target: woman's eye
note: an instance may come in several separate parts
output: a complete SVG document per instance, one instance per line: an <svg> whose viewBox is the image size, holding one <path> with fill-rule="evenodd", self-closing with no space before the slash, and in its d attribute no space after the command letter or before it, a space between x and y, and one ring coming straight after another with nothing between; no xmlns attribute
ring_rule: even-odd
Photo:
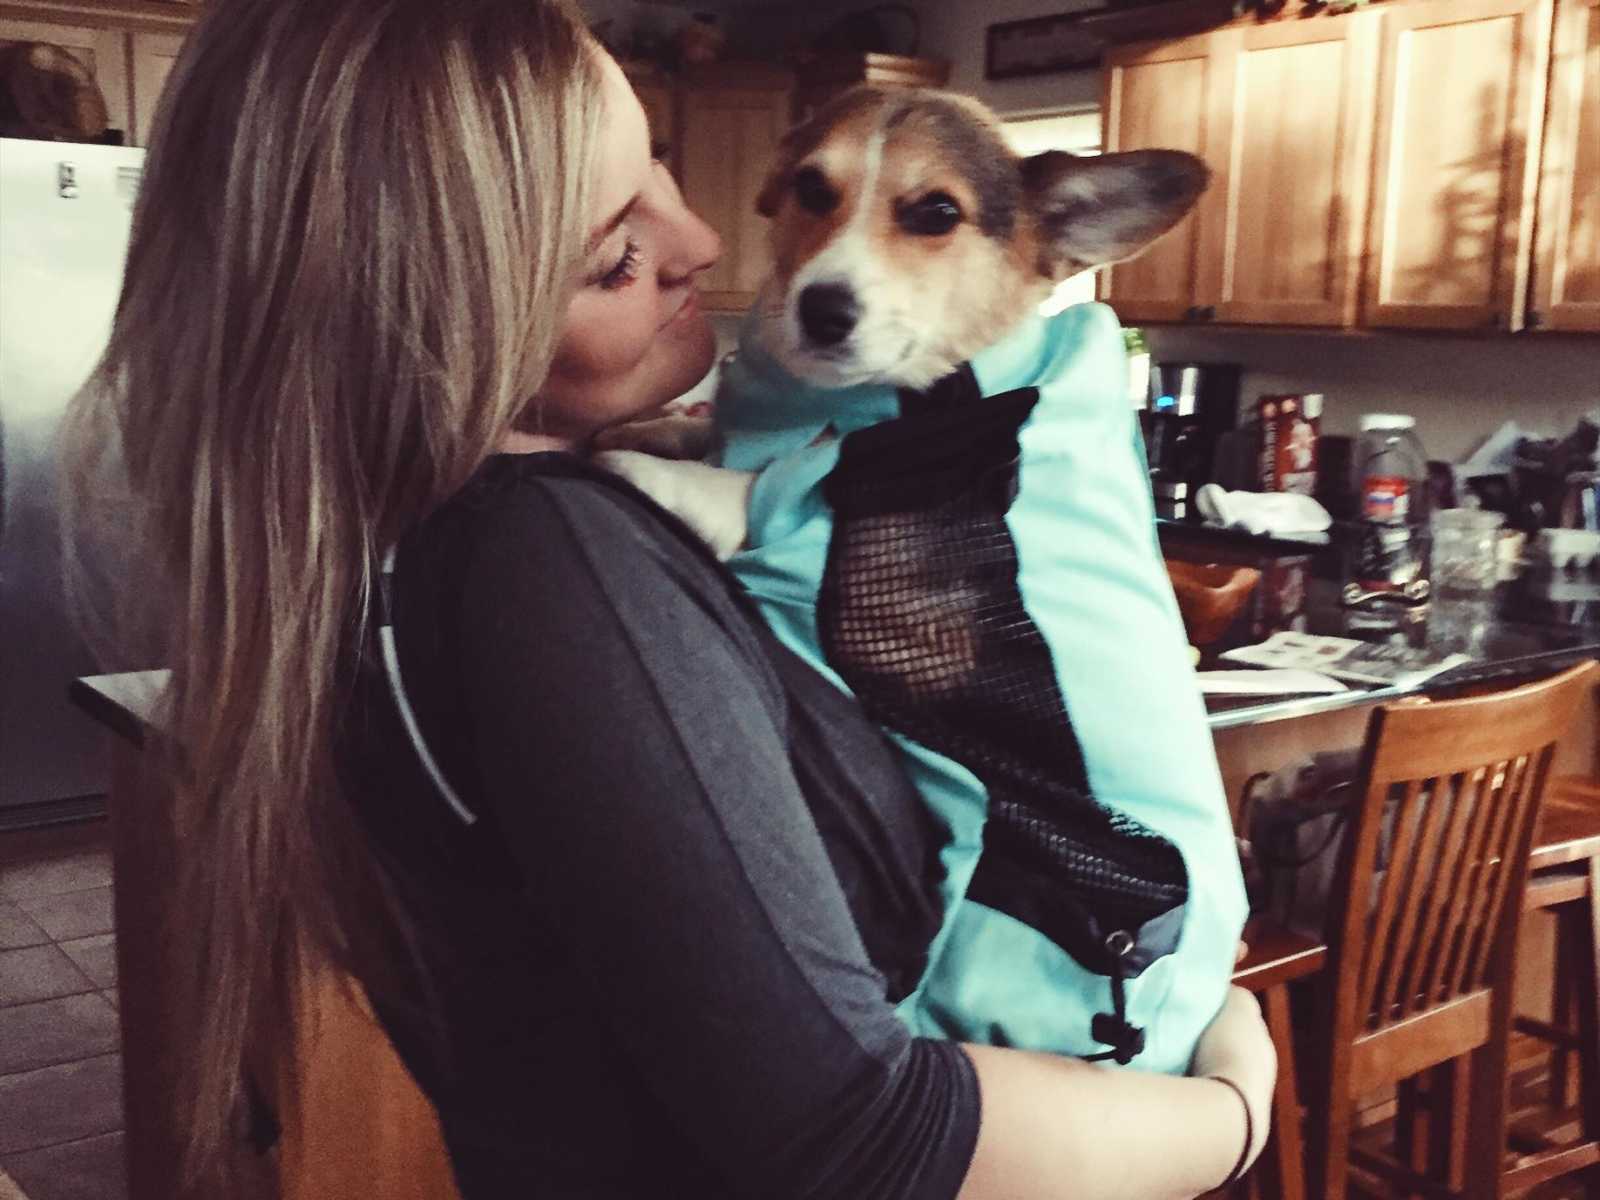
<svg viewBox="0 0 1600 1200"><path fill-rule="evenodd" d="M932 192L914 202L902 206L896 214L899 225L908 232L920 236L938 236L950 232L962 219L961 209L952 197L942 192Z"/></svg>
<svg viewBox="0 0 1600 1200"><path fill-rule="evenodd" d="M604 290L617 290L629 284L636 278L640 257L640 247L630 239L626 244L622 255L614 265L595 278L594 282Z"/></svg>
<svg viewBox="0 0 1600 1200"><path fill-rule="evenodd" d="M814 167L803 167L796 171L793 178L793 188L796 199L802 208L816 215L826 215L839 203L839 195L828 183L820 171Z"/></svg>

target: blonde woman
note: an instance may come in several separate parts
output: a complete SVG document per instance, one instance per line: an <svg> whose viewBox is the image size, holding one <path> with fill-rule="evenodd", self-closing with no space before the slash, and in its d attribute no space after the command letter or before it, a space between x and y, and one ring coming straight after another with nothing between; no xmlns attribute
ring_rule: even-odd
<svg viewBox="0 0 1600 1200"><path fill-rule="evenodd" d="M935 917L935 838L880 736L843 697L779 648L714 561L668 515L582 457L589 437L686 389L708 369L713 343L693 288L719 246L650 157L643 115L620 72L557 0L213 0L175 70L153 143L111 346L69 430L79 563L118 543L152 572L129 606L142 649L172 666L173 777L190 854L186 901L205 929L187 983L207 996L183 1085L196 1170L210 1171L236 1127L252 1049L282 1033L304 972L330 964L359 978L408 1066L438 1109L465 1200L534 1197L1180 1197L1213 1187L1260 1150L1274 1063L1250 998L1235 993L1203 1041L1193 1078L1150 1077L1037 1054L912 1039L891 1006L915 980Z"/></svg>

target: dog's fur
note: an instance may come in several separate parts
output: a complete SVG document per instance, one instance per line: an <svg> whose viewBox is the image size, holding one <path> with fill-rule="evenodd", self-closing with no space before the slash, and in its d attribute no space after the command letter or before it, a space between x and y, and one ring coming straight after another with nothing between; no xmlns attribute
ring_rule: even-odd
<svg viewBox="0 0 1600 1200"><path fill-rule="evenodd" d="M905 1018L918 1031L1127 1061L1182 1071L1226 981L1245 907L1220 782L1191 771L1180 781L1124 761L1160 762L1096 721L1074 722L1068 693L1124 730L1136 725L1128 695L1181 695L1191 668L1152 539L1140 537L1142 472L1124 396L1115 319L1097 306L1029 322L1056 282L1082 269L1128 257L1178 222L1206 183L1206 169L1189 155L1157 151L1085 159L1058 152L1017 158L980 104L943 92L851 91L787 136L758 205L771 219L774 270L741 334L741 359L724 372L720 399L726 458L746 472L615 451L604 459L680 515L725 558L751 543L732 565L779 636L860 699L864 710L905 742L907 772L945 831L944 922ZM1096 965L1100 920L1128 914L1113 897L1079 925L1061 914L1110 896L1094 880L1143 872L1154 890L1183 884L1183 904L1121 932L1147 955L1173 955L1171 969L1123 982L1120 965ZM1167 743L1199 754L1210 740L1195 708L1174 707ZM1118 764L1110 797L1095 796L1090 765ZM1109 629L1145 645L1108 658ZM1133 681L1113 679L1118 661L1135 664ZM929 388L971 360L972 370Z"/></svg>
<svg viewBox="0 0 1600 1200"><path fill-rule="evenodd" d="M842 94L785 136L756 207L771 220L772 273L756 300L757 338L780 364L796 377L826 388L868 383L915 389L928 386L1010 331L1036 309L1058 282L1085 269L1128 259L1175 225L1190 209L1209 179L1200 160L1177 151L1147 151L1087 157L1052 150L1023 159L1010 150L993 115L979 101L951 92L862 87ZM615 448L628 446L676 457L709 443L709 429L690 419L621 427L598 441L600 462L633 481L687 521L724 558L737 551L744 541L743 508L751 477Z"/></svg>

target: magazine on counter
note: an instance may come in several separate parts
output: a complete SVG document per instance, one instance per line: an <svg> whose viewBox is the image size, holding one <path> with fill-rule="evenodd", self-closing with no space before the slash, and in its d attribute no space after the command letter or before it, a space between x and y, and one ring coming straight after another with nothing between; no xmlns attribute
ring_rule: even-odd
<svg viewBox="0 0 1600 1200"><path fill-rule="evenodd" d="M1346 682L1408 687L1470 660L1468 654L1443 654L1403 644L1373 642L1284 630L1261 643L1225 651L1221 657L1227 661L1265 668L1306 670L1318 672Z"/></svg>

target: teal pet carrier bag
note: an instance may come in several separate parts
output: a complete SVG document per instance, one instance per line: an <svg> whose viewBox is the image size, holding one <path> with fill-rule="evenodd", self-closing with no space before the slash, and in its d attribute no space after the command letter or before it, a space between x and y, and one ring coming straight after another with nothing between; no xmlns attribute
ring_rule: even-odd
<svg viewBox="0 0 1600 1200"><path fill-rule="evenodd" d="M724 369L716 406L727 467L755 470L747 546L729 563L782 640L859 700L902 751L912 777L948 836L942 852L944 917L920 983L898 1009L916 1033L1127 1062L1144 1069L1181 1073L1225 995L1247 906L1234 839L1186 641L1158 546L1138 425L1126 398L1126 362L1116 318L1102 305L1082 305L1023 326L923 393L871 386L825 391L793 379L747 337Z"/></svg>

